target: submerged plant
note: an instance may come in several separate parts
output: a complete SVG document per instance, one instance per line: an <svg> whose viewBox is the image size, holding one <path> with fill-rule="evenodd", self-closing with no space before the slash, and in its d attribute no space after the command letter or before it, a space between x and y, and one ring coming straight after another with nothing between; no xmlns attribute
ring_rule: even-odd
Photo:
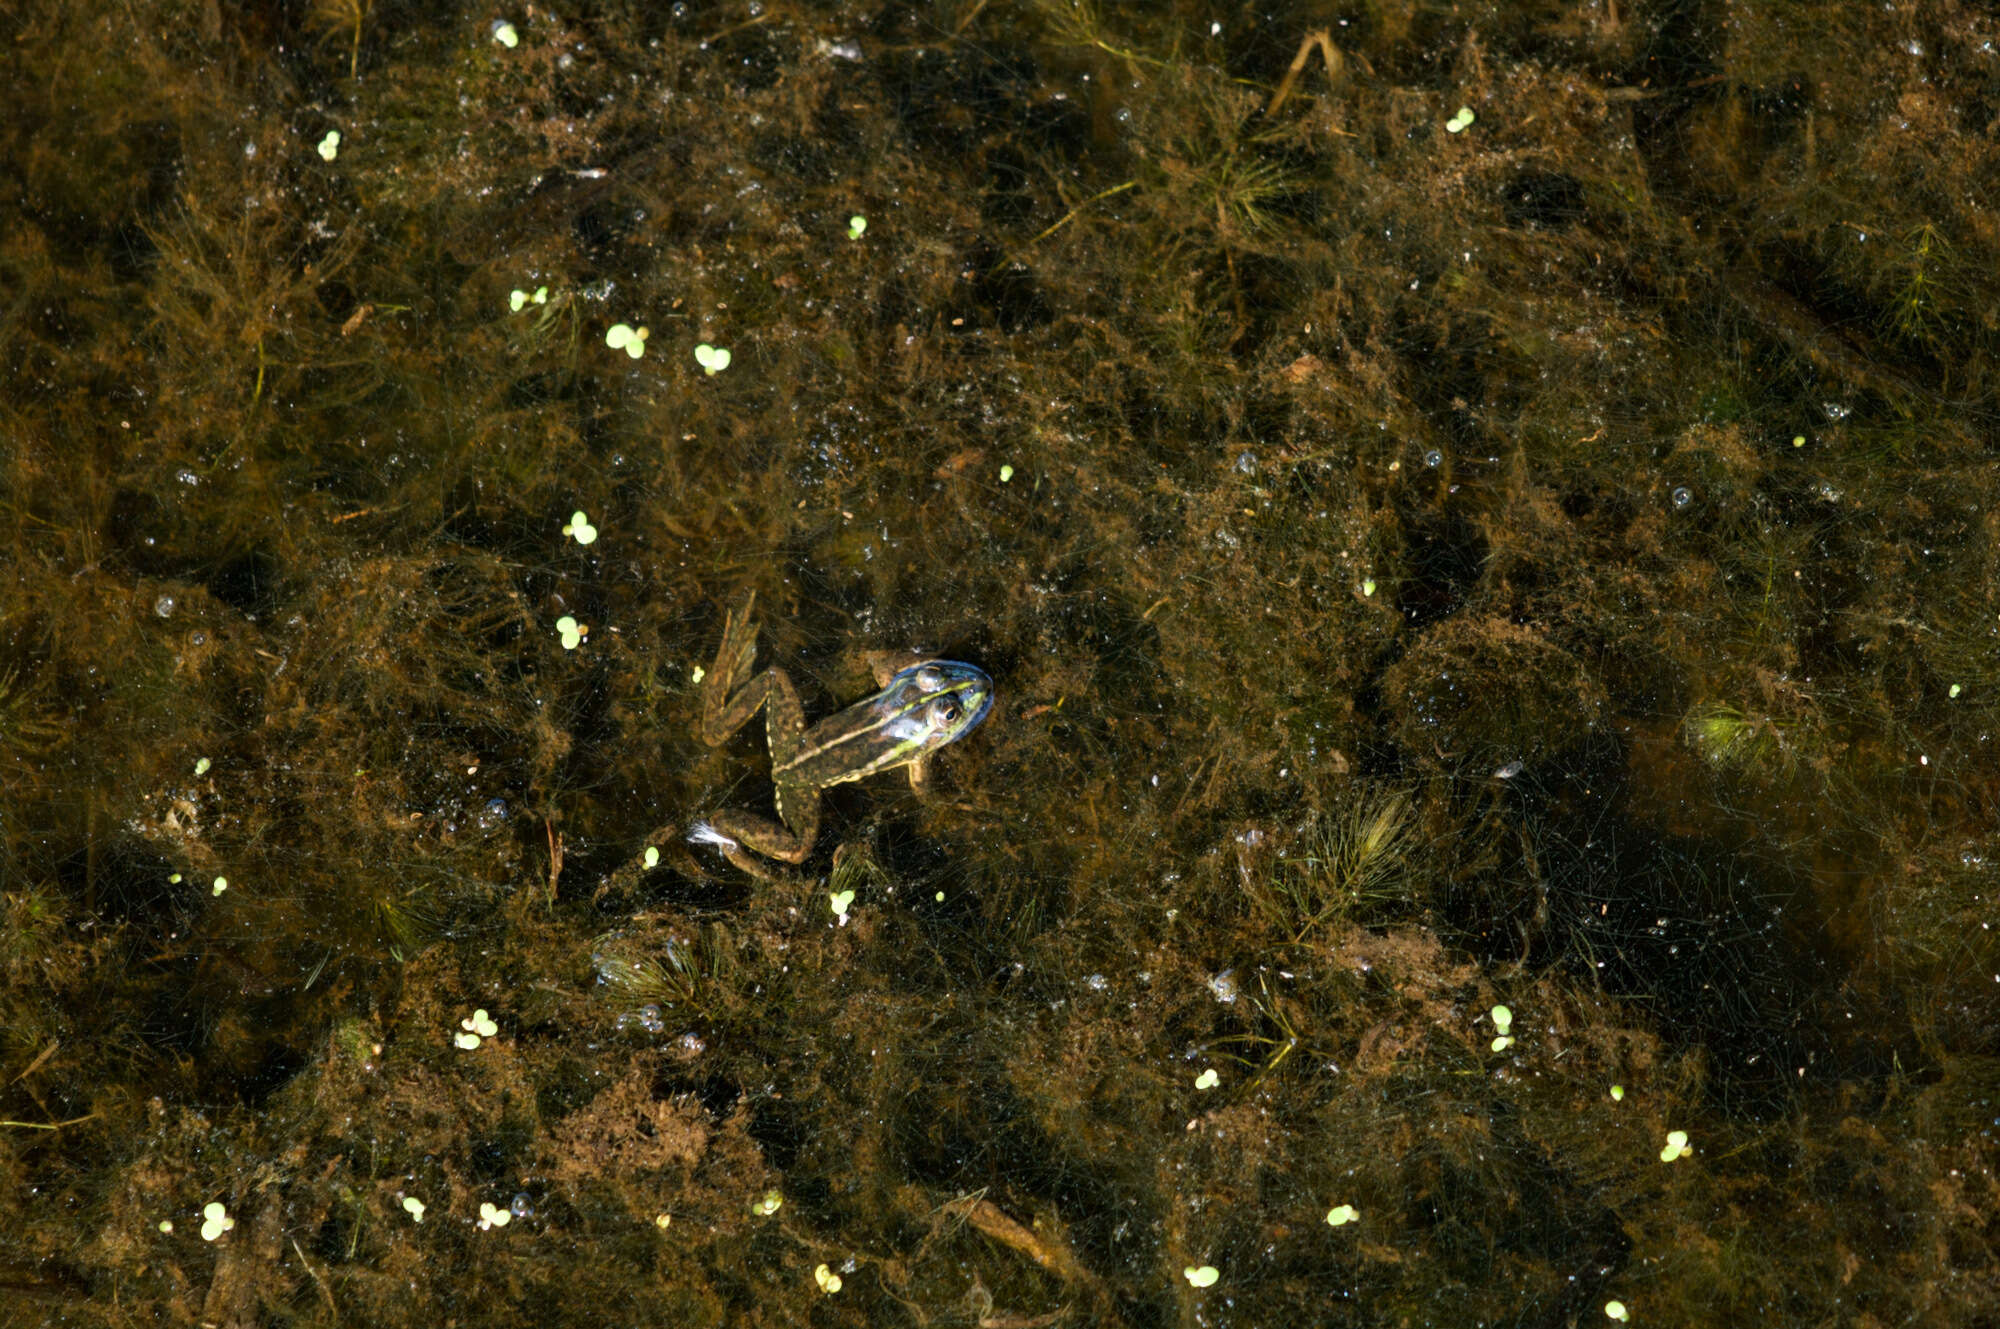
<svg viewBox="0 0 2000 1329"><path fill-rule="evenodd" d="M1681 731L1685 742L1707 765L1720 772L1768 777L1790 774L1803 765L1809 768L1821 764L1824 736L1808 715L1788 718L1747 710L1725 702L1710 702L1694 705L1682 720Z"/></svg>
<svg viewBox="0 0 2000 1329"><path fill-rule="evenodd" d="M621 1003L656 1004L684 1007L704 1015L712 1015L718 994L714 984L723 974L722 958L728 951L714 928L691 938L670 935L660 944L650 939L610 933L600 938L593 951L593 964L601 987Z"/></svg>
<svg viewBox="0 0 2000 1329"><path fill-rule="evenodd" d="M307 20L321 32L323 42L346 37L350 46L349 77L355 77L358 70L358 52L364 23L372 7L372 0L313 0Z"/></svg>
<svg viewBox="0 0 2000 1329"><path fill-rule="evenodd" d="M1407 790L1391 787L1365 789L1341 811L1314 819L1303 836L1304 852L1281 862L1268 880L1254 879L1248 886L1254 907L1295 943L1331 920L1347 919L1407 896L1412 805Z"/></svg>
<svg viewBox="0 0 2000 1329"><path fill-rule="evenodd" d="M1690 746L1710 765L1720 768L1739 768L1762 764L1780 756L1783 750L1776 724L1767 717L1751 716L1726 703L1712 703L1699 706L1690 711L1683 721L1682 730Z"/></svg>

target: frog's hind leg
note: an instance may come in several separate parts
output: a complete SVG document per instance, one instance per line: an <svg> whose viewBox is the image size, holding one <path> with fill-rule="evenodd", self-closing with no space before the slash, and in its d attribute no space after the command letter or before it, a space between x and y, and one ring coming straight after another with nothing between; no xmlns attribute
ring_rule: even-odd
<svg viewBox="0 0 2000 1329"><path fill-rule="evenodd" d="M737 607L727 612L723 636L709 677L704 682L701 736L708 745L719 745L747 721L764 699L764 689L749 677L755 659L758 625L754 617L755 592L751 591Z"/></svg>
<svg viewBox="0 0 2000 1329"><path fill-rule="evenodd" d="M804 884L805 878L752 851L721 826L708 822L697 822L687 837L691 843L708 845L717 849L727 861L746 874L759 880L787 884ZM742 829L737 825L731 824L730 829ZM726 819L718 815L718 822Z"/></svg>
<svg viewBox="0 0 2000 1329"><path fill-rule="evenodd" d="M690 828L689 842L709 845L720 851L726 860L753 877L774 881L794 880L795 875L777 866L773 859L792 864L802 863L811 850L811 840L800 840L781 823L741 810L721 810ZM817 797L809 796L797 800L801 804L812 803L809 830L817 827ZM800 808L789 809L795 818Z"/></svg>

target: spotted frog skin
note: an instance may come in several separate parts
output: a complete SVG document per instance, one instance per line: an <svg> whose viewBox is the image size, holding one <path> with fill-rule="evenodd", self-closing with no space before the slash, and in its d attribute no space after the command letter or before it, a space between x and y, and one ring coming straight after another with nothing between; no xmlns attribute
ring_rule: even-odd
<svg viewBox="0 0 2000 1329"><path fill-rule="evenodd" d="M820 819L820 790L889 770L907 769L913 789L923 787L929 755L968 733L984 719L993 701L992 679L974 665L930 658L900 669L878 664L875 669L880 691L808 727L794 686L784 670L773 667L751 677L757 634L753 593L728 615L714 666L705 680L699 734L708 745L719 745L764 709L778 820L739 810L723 810L693 829L691 840L716 846L731 863L755 877L774 878L783 875L769 860L800 864L812 850Z"/></svg>

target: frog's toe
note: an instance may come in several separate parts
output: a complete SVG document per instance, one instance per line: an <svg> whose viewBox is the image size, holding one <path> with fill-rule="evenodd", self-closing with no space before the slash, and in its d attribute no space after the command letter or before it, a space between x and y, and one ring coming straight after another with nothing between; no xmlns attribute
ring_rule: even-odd
<svg viewBox="0 0 2000 1329"><path fill-rule="evenodd" d="M726 852L740 848L740 842L716 828L706 821L697 821L689 828L687 839L689 843L714 846Z"/></svg>

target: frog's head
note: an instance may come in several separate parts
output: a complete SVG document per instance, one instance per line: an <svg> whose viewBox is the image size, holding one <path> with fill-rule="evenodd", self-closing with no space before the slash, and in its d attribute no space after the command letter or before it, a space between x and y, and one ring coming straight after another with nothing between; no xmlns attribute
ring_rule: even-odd
<svg viewBox="0 0 2000 1329"><path fill-rule="evenodd" d="M983 670L965 663L945 660L928 660L901 671L892 680L884 695L899 715L899 737L927 752L951 743L978 725L986 717L993 700L993 682Z"/></svg>

